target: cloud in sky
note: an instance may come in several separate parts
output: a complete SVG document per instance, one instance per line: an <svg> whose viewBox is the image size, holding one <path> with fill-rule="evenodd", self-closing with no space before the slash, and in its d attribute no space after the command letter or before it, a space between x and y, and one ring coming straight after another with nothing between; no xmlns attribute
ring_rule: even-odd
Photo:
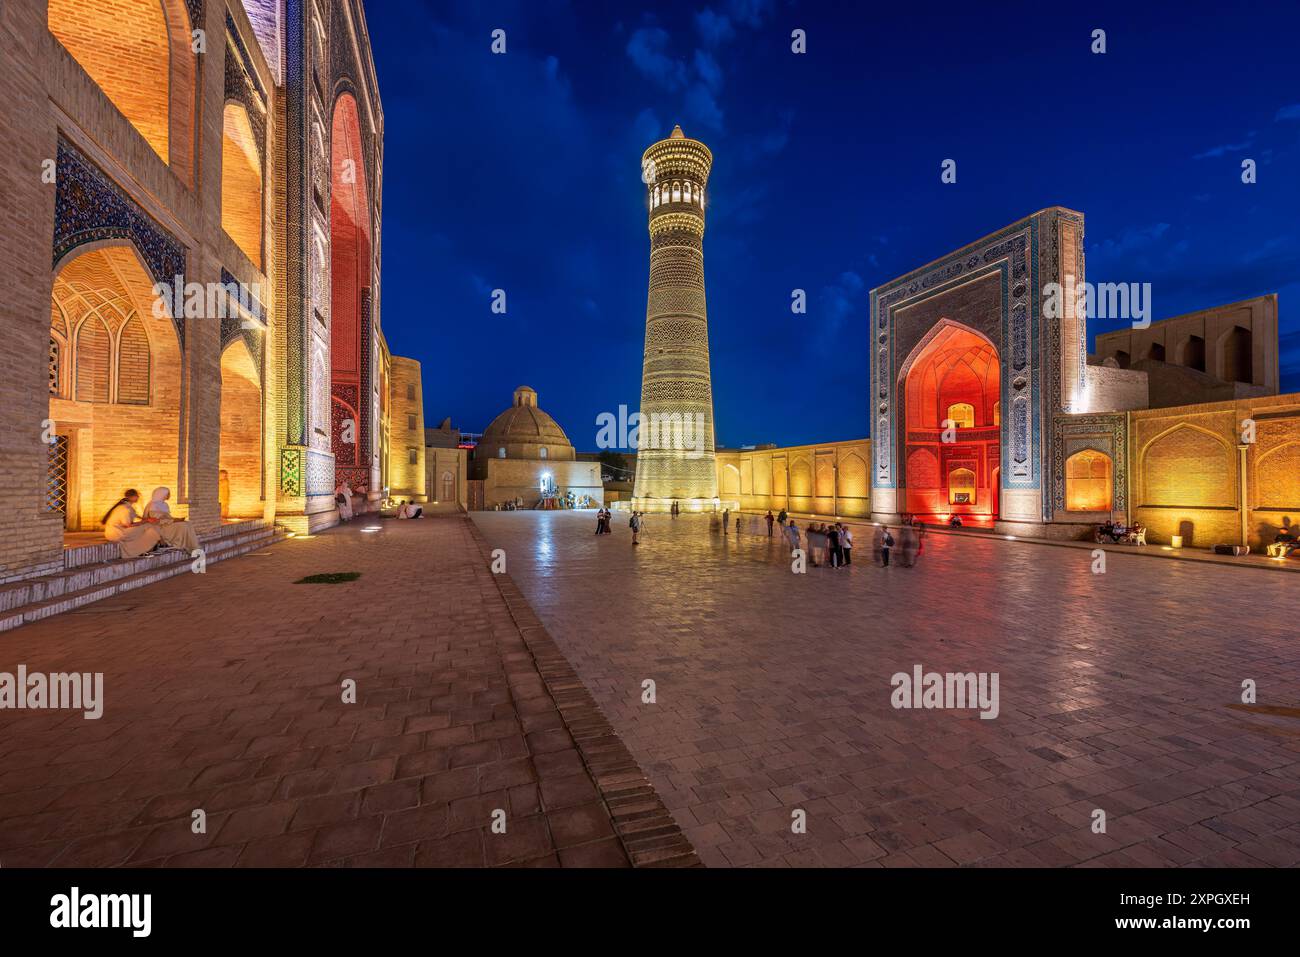
<svg viewBox="0 0 1300 957"><path fill-rule="evenodd" d="M695 18L697 30L703 43L709 46L718 46L734 37L735 31L730 20L727 16L718 14L710 8L706 8L696 13Z"/></svg>
<svg viewBox="0 0 1300 957"><path fill-rule="evenodd" d="M1092 253L1104 258L1129 254L1146 249L1158 243L1170 229L1170 224L1162 222L1138 227L1129 227L1120 232L1117 237L1107 239L1093 246Z"/></svg>
<svg viewBox="0 0 1300 957"><path fill-rule="evenodd" d="M771 0L731 0L729 7L732 18L752 28L759 28L772 6Z"/></svg>
<svg viewBox="0 0 1300 957"><path fill-rule="evenodd" d="M1275 121L1300 120L1300 103L1285 106L1279 109L1275 117Z"/></svg>
<svg viewBox="0 0 1300 957"><path fill-rule="evenodd" d="M1215 146L1203 152L1192 156L1196 160L1221 157L1227 154L1249 148L1252 144L1253 140L1253 134L1244 141L1239 143L1222 144Z"/></svg>
<svg viewBox="0 0 1300 957"><path fill-rule="evenodd" d="M630 36L626 50L628 56L641 73L667 90L679 90L686 85L689 71L686 64L669 56L666 52L670 37L666 30L658 27L643 27L634 31Z"/></svg>

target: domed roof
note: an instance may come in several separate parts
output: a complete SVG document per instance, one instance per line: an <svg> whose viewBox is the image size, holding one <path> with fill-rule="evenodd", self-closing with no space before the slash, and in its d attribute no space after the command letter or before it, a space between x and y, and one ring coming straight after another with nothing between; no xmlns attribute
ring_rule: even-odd
<svg viewBox="0 0 1300 957"><path fill-rule="evenodd" d="M495 418L485 429L480 445L526 444L536 444L572 447L563 430L550 415L537 407L537 392L528 386L521 386L515 390L513 405Z"/></svg>

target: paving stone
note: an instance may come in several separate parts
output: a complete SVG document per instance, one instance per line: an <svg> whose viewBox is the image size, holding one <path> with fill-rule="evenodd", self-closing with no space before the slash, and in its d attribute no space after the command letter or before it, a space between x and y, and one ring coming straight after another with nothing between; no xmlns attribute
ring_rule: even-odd
<svg viewBox="0 0 1300 957"><path fill-rule="evenodd" d="M972 536L931 536L916 568L876 567L865 554L849 568L791 575L788 551L763 537L712 534L706 517L650 516L642 543L633 550L627 535L591 536L588 516L569 512L474 513L482 538L509 554L511 583L545 630L520 625L522 635L555 646L554 657L533 649L577 748L534 755L544 805L589 767L619 825L621 794L634 795L638 776L653 787L651 805L666 808L709 866L843 866L848 859L891 866L1068 866L1103 859L1107 866L1171 866L1224 860L1293 867L1300 852L1287 838L1300 816L1300 722L1288 713L1239 706L1242 679L1253 678L1283 710L1300 702L1300 657L1294 653L1294 632L1265 611L1295 603L1288 575L1109 552L1107 574L1091 574L1091 551ZM1000 714L986 721L971 710L895 710L891 677L918 664L926 671L999 673ZM792 809L810 815L806 848L785 844ZM1106 810L1109 834L1091 833L1092 810ZM640 701L645 679L656 682L655 704ZM535 725L522 719L528 737L560 726Z"/></svg>
<svg viewBox="0 0 1300 957"><path fill-rule="evenodd" d="M63 712L7 712L0 742L0 865L279 867L330 864L354 866L628 865L627 852L616 838L604 799L575 745L535 657L568 688L581 685L512 582L490 572L479 533L464 516L382 523L382 533L367 536L354 524L305 538L101 601L76 613L9 630L0 649L0 670L105 672L105 716L96 722ZM566 841L612 839L598 854L558 856L546 815L568 811L559 821ZM330 587L292 584L316 571L361 571L359 581ZM508 835L489 835L483 801L508 811ZM209 813L207 835L190 833L191 812L200 807ZM358 704L342 702L343 679L356 681Z"/></svg>

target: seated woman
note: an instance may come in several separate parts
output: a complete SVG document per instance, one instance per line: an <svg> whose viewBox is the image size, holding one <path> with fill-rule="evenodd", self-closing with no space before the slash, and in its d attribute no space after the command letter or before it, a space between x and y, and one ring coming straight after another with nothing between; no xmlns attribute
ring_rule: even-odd
<svg viewBox="0 0 1300 957"><path fill-rule="evenodd" d="M155 522L147 518L143 519L138 518L134 508L139 499L139 492L134 489L127 489L123 496L102 518L106 541L118 543L123 558L130 559L145 555L160 545L161 537Z"/></svg>
<svg viewBox="0 0 1300 957"><path fill-rule="evenodd" d="M151 494L151 499L144 512L145 519L157 522L157 528L163 542L167 546L192 552L200 547L194 528L187 520L173 520L167 500L170 496L170 490L165 487L159 487Z"/></svg>
<svg viewBox="0 0 1300 957"><path fill-rule="evenodd" d="M345 482L341 482L335 490L335 500L338 507L341 522L349 521L353 517L353 513L351 501L352 497L352 492L349 486Z"/></svg>

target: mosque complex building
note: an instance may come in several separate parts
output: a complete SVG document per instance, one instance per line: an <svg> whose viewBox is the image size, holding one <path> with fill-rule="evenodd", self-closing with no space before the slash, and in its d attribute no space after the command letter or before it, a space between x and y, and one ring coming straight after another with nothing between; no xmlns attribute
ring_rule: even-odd
<svg viewBox="0 0 1300 957"><path fill-rule="evenodd" d="M716 452L719 495L745 508L895 523L907 517L938 524L960 515L964 523L1016 535L1068 539L1090 538L1096 525L1112 520L1145 527L1147 542L1205 548L1218 544L1266 546L1280 528L1300 520L1300 394L1278 395L1278 297L1272 294L1099 336L1095 357L1086 352L1086 318L1067 295L1058 314L1049 301L1053 282L1065 288L1085 282L1083 214L1052 206L872 290L869 321L871 437L867 439L785 448Z"/></svg>
<svg viewBox="0 0 1300 957"><path fill-rule="evenodd" d="M1300 395L1279 396L1277 295L1268 295L1103 335L1095 357L1087 352L1086 307L1072 293L1086 284L1083 213L1061 207L1044 209L871 291L869 321L869 438L810 446L733 451L715 448L703 261L705 191L714 156L705 144L685 136L679 126L643 154L651 244L642 389L642 435L631 507L652 510L726 507L895 523L905 520L985 526L1004 533L1051 538L1090 538L1099 523L1141 525L1152 543L1206 547L1217 544L1263 546L1300 515ZM704 454L671 430L693 422L705 441ZM674 424L653 434L645 443L646 425L659 416Z"/></svg>
<svg viewBox="0 0 1300 957"><path fill-rule="evenodd" d="M12 504L0 517L0 582L37 582L3 607L104 582L46 580L103 559L102 517L127 488L170 487L173 514L190 520L214 561L288 533L307 534L338 523L337 488L376 509L388 498L426 499L425 431L419 362L391 354L381 321L381 251L384 118L361 0L26 0L5 5L0 134L5 143L6 201L11 223L0 242L13 281L0 311L5 331L3 469Z"/></svg>
<svg viewBox="0 0 1300 957"><path fill-rule="evenodd" d="M450 509L604 503L600 464L585 460L526 385L476 441L425 421L420 363L392 353L383 330L381 281L384 118L361 0L27 0L6 5L2 28L21 42L6 42L0 114L12 224L0 241L13 281L0 309L4 329L2 465L11 505L0 516L0 609L62 610L104 595L104 576L83 571L106 557L101 520L126 488L170 487L174 514L189 519L215 561L287 534L309 534L339 523L339 488L374 508L402 499ZM644 152L650 255L640 411L669 423L638 455L632 508L741 508L896 522L906 514L940 522L955 514L1008 533L1082 538L1096 521L1118 517L1148 525L1152 542L1261 544L1300 511L1300 396L1278 396L1278 297L1266 296L1100 337L1095 359L1086 350L1086 321L1067 300L1063 316L1048 316L1046 284L1084 281L1083 214L1048 208L871 291L869 438L789 448L715 449L702 246L712 151L677 128ZM121 573L143 585L160 570L153 558Z"/></svg>

